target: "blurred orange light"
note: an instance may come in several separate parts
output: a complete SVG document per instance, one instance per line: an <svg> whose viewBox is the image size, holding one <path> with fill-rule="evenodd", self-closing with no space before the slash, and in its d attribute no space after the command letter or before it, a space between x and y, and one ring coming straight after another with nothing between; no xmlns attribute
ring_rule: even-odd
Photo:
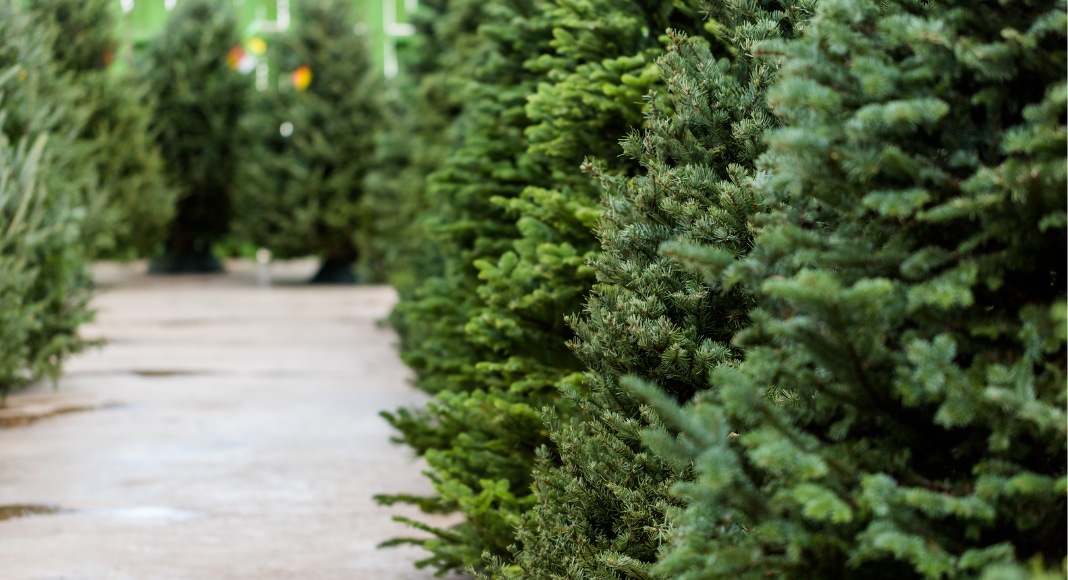
<svg viewBox="0 0 1068 580"><path fill-rule="evenodd" d="M294 86L298 91L302 91L308 88L312 80L312 72L309 66L305 65L302 65L295 70L291 75L291 79Z"/></svg>
<svg viewBox="0 0 1068 580"><path fill-rule="evenodd" d="M240 45L236 45L228 51L227 59L228 65L242 74L247 74L254 70L256 66L257 60L255 56L246 52Z"/></svg>
<svg viewBox="0 0 1068 580"><path fill-rule="evenodd" d="M242 47L238 45L234 45L229 51L227 58L228 65L233 69L237 69L241 61L246 55L246 53Z"/></svg>

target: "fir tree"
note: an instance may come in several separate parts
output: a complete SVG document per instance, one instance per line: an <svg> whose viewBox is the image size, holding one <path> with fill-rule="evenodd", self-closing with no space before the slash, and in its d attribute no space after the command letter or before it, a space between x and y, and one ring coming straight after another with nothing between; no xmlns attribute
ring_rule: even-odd
<svg viewBox="0 0 1068 580"><path fill-rule="evenodd" d="M306 88L284 84L281 89L262 92L245 120L251 145L243 154L241 187L236 206L238 235L270 249L278 257L290 257L317 254L324 258L324 265L313 281L330 282L354 282L351 266L358 257L357 232L365 226L361 200L364 190L363 181L372 162L374 150L374 126L378 118L379 82L372 72L363 37L353 34L349 3L304 0L295 4L294 25L286 35L273 40L269 50L270 60L285 76L306 66L312 77Z"/></svg>
<svg viewBox="0 0 1068 580"><path fill-rule="evenodd" d="M747 355L741 367L717 369L710 382L718 388L684 411L651 393L682 437L651 433L650 442L673 461L693 462L701 478L676 490L688 507L680 518L678 542L655 571L680 580L769 578L1023 578L1064 561L1066 550L1065 224L1066 148L1065 2L1056 0L1032 2L941 2L821 0L818 14L800 42L761 48L784 57L782 78L769 99L788 126L772 132L754 184L774 205L748 258L674 249L708 270L712 279L756 290L762 306L752 316L756 324L738 337Z"/></svg>
<svg viewBox="0 0 1068 580"><path fill-rule="evenodd" d="M553 26L553 50L527 62L528 68L543 75L536 92L529 96L525 111L532 124L524 131L530 143L523 155L540 161L551 182L551 187L527 186L517 199L496 198L492 201L508 209L519 234L500 258L475 261L481 283L478 291L481 302L464 327L468 340L492 349L495 357L477 363L479 385L531 397L524 403L534 411L557 400L557 384L583 369L566 344L574 335L564 318L579 311L595 279L589 264L599 246L592 230L600 210L597 180L580 170L583 160L597 160L600 171L619 177L635 175L640 165L624 155L618 137L643 124L643 97L659 83L659 72L654 60L663 52L666 29L694 31L699 7L684 3L649 8L638 2L606 0L601 1L549 3L545 8Z"/></svg>
<svg viewBox="0 0 1068 580"><path fill-rule="evenodd" d="M175 190L167 184L163 174L162 160L148 127L152 110L144 88L129 78L112 79L107 68L115 53L113 2L106 0L32 0L30 8L40 26L56 28L55 41L52 45L53 59L59 71L70 74L71 80L85 92L80 105L86 108L89 116L79 137L91 144L99 186L91 200L86 200L87 214L82 226L83 237L90 252L97 257L127 257L134 254L147 255L156 250L174 213Z"/></svg>
<svg viewBox="0 0 1068 580"><path fill-rule="evenodd" d="M28 134L16 148L0 133L0 345L0 400L13 391L43 376L58 377L63 357L84 347L84 342L76 334L77 326L91 317L87 308L89 281L87 263L78 243L78 221L69 200L54 199L44 186L40 174L48 167L47 134L38 135L31 141ZM8 83L17 69L8 69L3 76ZM0 120L6 121L6 116L0 111Z"/></svg>
<svg viewBox="0 0 1068 580"><path fill-rule="evenodd" d="M460 88L465 105L456 122L461 145L428 180L427 193L429 209L424 226L443 257L442 274L425 280L410 299L399 304L391 317L412 340L402 342L401 358L416 371L420 388L440 396L477 390L474 364L492 358L492 349L466 341L464 325L478 303L476 259L500 257L516 234L515 224L491 198L516 198L528 183L547 185L543 171L523 155L527 145L522 132L530 123L523 112L527 95L534 91L537 76L523 66L524 61L547 50L551 34L537 0L510 2L495 0L469 4L461 2L449 7L463 14L468 10L479 31L474 43L464 48L473 73ZM514 524L511 518L521 509L506 480L526 477L521 466L486 447L490 442L481 431L466 437L464 426L433 418L434 406L428 412L403 410L385 417L403 433L403 441L428 458L434 472L448 476L449 482L434 474L437 498L381 497L382 502L408 501L420 504L425 511L463 511L466 521L450 530L432 529L437 537L431 540L395 540L420 544L433 554L418 565L433 565L441 571L480 563L482 551L503 552ZM460 438L471 453L464 457L443 457L438 451L452 446L451 439ZM493 403L477 395L462 402L472 414ZM521 408L510 420L529 426L532 420ZM479 485L478 474L483 474L488 490ZM497 426L497 436L509 430L503 424ZM416 527L427 529L423 523L409 522Z"/></svg>
<svg viewBox="0 0 1068 580"><path fill-rule="evenodd" d="M776 73L775 61L752 50L758 40L793 36L810 12L811 3L722 3L707 5L708 29L716 36L713 45L703 38L675 36L668 54L658 61L667 97L649 112L646 130L632 133L624 142L625 153L641 163L645 174L624 180L591 168L605 181L604 215L599 220L600 255L592 262L598 278L583 316L575 318L574 350L590 370L584 385L567 390L580 414L573 423L548 415L562 464L555 467L546 451L535 474L536 505L517 536L522 543L514 564L497 561L499 575L529 578L647 578L671 529L666 514L677 502L667 494L673 483L692 477L689 464L652 454L641 444L642 429L661 425L657 416L620 381L625 374L644 378L667 397L684 402L705 388L712 368L735 360L739 353L728 345L734 333L745 326L753 300L748 293L713 287L658 252L662 242L686 242L740 256L750 249L753 233L747 222L762 203L746 182L761 151L760 136L777 122L768 111L765 94Z"/></svg>
<svg viewBox="0 0 1068 580"><path fill-rule="evenodd" d="M514 221L506 218L503 208L491 201L494 197L515 198L527 184L544 177L523 155L527 145L522 132L530 123L524 113L525 97L533 91L537 77L522 65L527 59L546 50L551 33L534 0L508 5L502 2L481 2L471 6L459 2L453 9L463 12L474 11L471 17L477 23L478 37L466 51L466 59L472 62L466 82L454 88L466 104L457 122L461 145L428 180L428 201L431 208L426 215L425 228L443 256L443 273L424 281L415 300L401 302L394 316L424 339L411 350L400 354L419 376L419 386L429 392L476 388L471 380L473 363L490 358L486 348L468 344L462 331L472 307L477 303L478 272L473 263L484 256L499 257L516 233Z"/></svg>
<svg viewBox="0 0 1068 580"><path fill-rule="evenodd" d="M362 231L365 249L363 271L373 273L382 272L404 300L411 300L423 282L442 273L442 258L436 242L431 237L424 224L434 210L427 188L427 177L439 169L459 144L457 119L464 105L464 86L472 77L476 67L474 55L480 43L477 31L481 16L481 1L429 0L420 3L418 11L408 16L416 31L399 50L399 76L386 84L382 106L383 123L376 135L374 164L365 181L364 212L370 216L370 227ZM402 341L401 351L410 351L409 336L402 308L391 315L390 322ZM413 334L410 339L417 342L422 338Z"/></svg>
<svg viewBox="0 0 1068 580"><path fill-rule="evenodd" d="M86 114L78 105L82 93L52 64L50 50L53 38L51 30L39 30L17 3L0 3L0 340L0 397L43 376L58 377L63 358L86 345L77 334L77 327L92 317L87 307L91 285L86 258L80 242L80 217L85 212L82 202L92 193L94 174L89 160L92 149L77 138Z"/></svg>
<svg viewBox="0 0 1068 580"><path fill-rule="evenodd" d="M403 433L406 442L427 456L440 498L418 500L426 509L463 511L465 523L451 530L436 530L440 539L422 544L436 554L438 567L481 564L481 553L505 554L521 514L531 508L530 475L538 445L549 443L538 409L558 404L557 383L582 368L564 344L572 334L563 317L578 310L593 280L587 264L597 241L588 230L596 216L597 183L579 170L584 156L605 156L612 174L632 175L638 164L619 157L618 136L642 122L642 95L659 79L653 60L662 51L663 29L699 26L697 6L684 3L651 7L628 1L532 3L525 13L513 12L512 20L482 30L497 58L524 58L524 84L507 88L516 106L498 113L493 75L474 94L493 95L494 100L464 113L480 115L478 132L465 135L463 155L451 158L445 169L464 168L490 143L515 170L451 174L441 192L446 215L478 217L481 221L446 218L436 230L453 274L426 286L420 301L401 305L414 318L433 322L432 343L424 339L407 353L421 366L424 386L439 396L423 415L404 411L388 417ZM495 140L502 120L521 130L524 139L506 148ZM482 247L465 248L465 236L476 232ZM520 39L531 52L513 54Z"/></svg>
<svg viewBox="0 0 1068 580"><path fill-rule="evenodd" d="M148 45L141 67L143 75L157 104L151 125L163 156L167 178L179 189L176 213L165 240L166 254L154 262L153 269L160 271L217 270L222 268L211 254L211 246L229 231L238 149L242 143L238 127L249 89L249 82L227 66L228 52L239 43L235 18L229 6L209 0L182 0L169 18L165 30Z"/></svg>

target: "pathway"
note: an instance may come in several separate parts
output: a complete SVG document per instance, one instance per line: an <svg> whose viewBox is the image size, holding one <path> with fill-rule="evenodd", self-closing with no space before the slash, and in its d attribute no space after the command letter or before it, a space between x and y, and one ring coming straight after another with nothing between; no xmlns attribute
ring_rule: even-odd
<svg viewBox="0 0 1068 580"><path fill-rule="evenodd" d="M96 297L97 321L83 330L87 336L107 338L107 346L72 358L55 394L44 384L30 390L25 401L73 401L96 410L63 414L0 430L0 505L49 504L62 509L58 513L6 519L0 506L0 580L298 580L426 580L433 576L411 565L425 553L413 547L378 550L375 545L391 536L414 534L389 518L393 514L416 515L411 509L377 507L370 496L384 492L430 493L430 489L410 451L390 443L391 429L376 413L424 400L406 381L407 373L394 352L392 331L377 325L396 299L389 287L257 286L253 266L237 263L226 277L144 277L130 267L106 267L97 272L107 287ZM310 273L314 265L296 263L274 275L292 280Z"/></svg>

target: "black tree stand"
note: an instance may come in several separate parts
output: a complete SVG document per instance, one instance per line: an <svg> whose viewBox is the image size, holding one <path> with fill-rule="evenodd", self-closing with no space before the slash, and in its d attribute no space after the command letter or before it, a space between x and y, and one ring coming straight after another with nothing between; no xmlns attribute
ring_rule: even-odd
<svg viewBox="0 0 1068 580"><path fill-rule="evenodd" d="M186 251L177 251L169 249L164 254L151 260L148 271L149 274L218 273L225 272L222 264L209 249Z"/></svg>
<svg viewBox="0 0 1068 580"><path fill-rule="evenodd" d="M314 277L309 282L313 284L357 284L357 278L353 268L353 261L342 258L326 258L321 267Z"/></svg>

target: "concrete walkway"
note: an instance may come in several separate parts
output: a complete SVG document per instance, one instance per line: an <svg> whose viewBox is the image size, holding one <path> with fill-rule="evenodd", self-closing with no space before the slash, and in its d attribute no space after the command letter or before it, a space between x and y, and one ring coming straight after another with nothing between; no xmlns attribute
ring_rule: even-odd
<svg viewBox="0 0 1068 580"><path fill-rule="evenodd" d="M376 413L423 400L406 382L407 372L394 353L392 332L376 324L388 312L396 297L388 287L257 286L255 267L232 263L230 275L211 277L148 277L137 273L140 267L100 267L98 274L106 288L96 297L97 322L83 330L86 336L107 338L108 346L72 358L55 394L49 385L38 385L23 396L43 401L77 400L71 412L0 430L0 580L224 580L228 579L377 580L430 579L432 572L411 566L425 553L415 548L376 549L376 544L395 535L419 535L390 520L391 514L417 515L412 509L377 507L370 496L384 492L427 493L431 491L410 451L390 443L391 429ZM315 264L297 263L275 273L275 281L293 281L312 273ZM50 505L60 512L12 518L12 505Z"/></svg>

